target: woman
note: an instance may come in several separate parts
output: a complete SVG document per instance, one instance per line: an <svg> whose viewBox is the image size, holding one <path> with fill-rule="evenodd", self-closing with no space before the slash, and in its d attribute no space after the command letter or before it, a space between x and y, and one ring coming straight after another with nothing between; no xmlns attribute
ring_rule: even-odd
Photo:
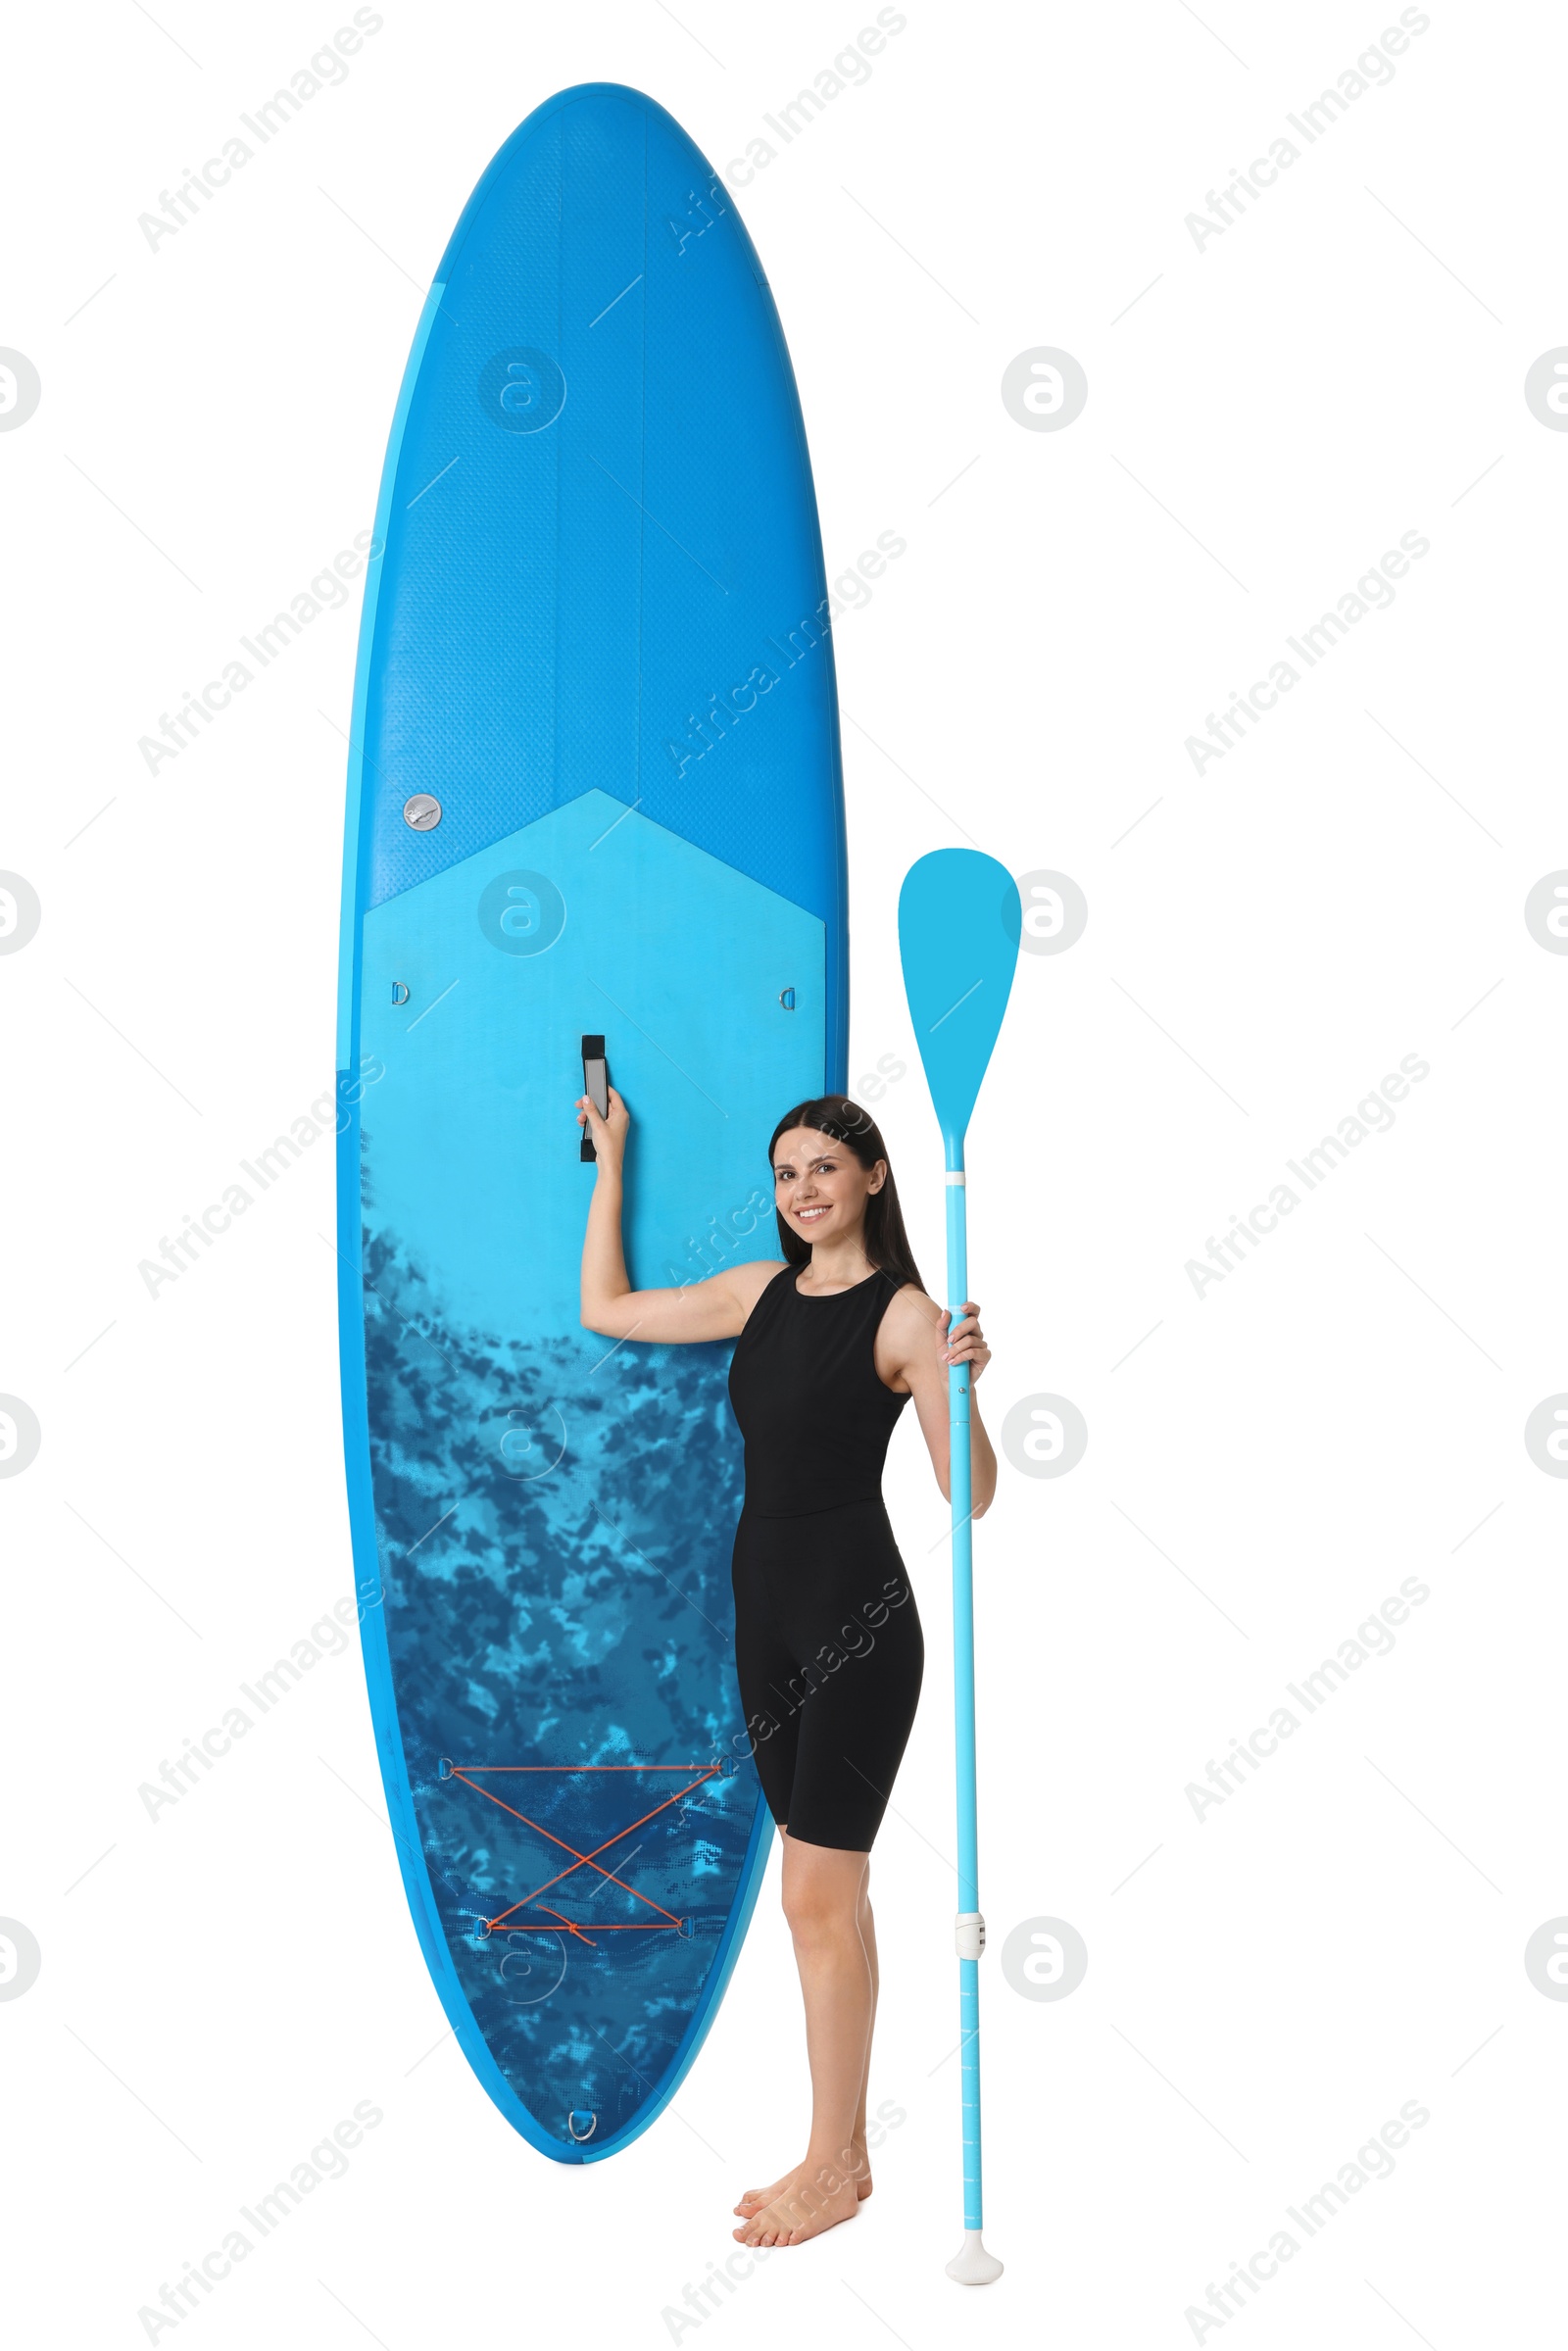
<svg viewBox="0 0 1568 2351"><path fill-rule="evenodd" d="M871 2189L866 2147L866 2087L879 1975L868 1885L869 1853L914 1716L924 1660L918 1611L879 1494L888 1439L910 1395L943 1494L949 1494L948 1365L965 1361L976 1380L990 1358L971 1301L956 1324L924 1294L910 1252L881 1135L867 1113L844 1099L801 1102L781 1119L769 1145L782 1257L744 1263L683 1289L632 1290L621 1244L622 1165L630 1116L612 1088L606 1119L586 1096L576 1104L598 1155L581 1270L581 1323L606 1337L670 1344L737 1339L728 1385L745 1446L745 1500L732 1554L738 1677L755 1762L783 1844L783 1900L802 1980L812 2093L810 2138L805 2158L767 2188L742 2195L736 2240L762 2247L798 2243L852 2216ZM970 1409L973 1515L988 1507L998 1480L995 1453L974 1408Z"/></svg>

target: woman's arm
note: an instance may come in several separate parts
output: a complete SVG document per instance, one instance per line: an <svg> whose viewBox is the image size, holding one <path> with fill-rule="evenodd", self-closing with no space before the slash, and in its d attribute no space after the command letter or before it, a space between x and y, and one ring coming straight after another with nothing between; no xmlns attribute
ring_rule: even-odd
<svg viewBox="0 0 1568 2351"><path fill-rule="evenodd" d="M966 1361L970 1371L970 1462L972 1517L983 1516L995 1495L998 1474L996 1457L980 1415L975 1385L990 1359L990 1349L981 1333L976 1303L967 1300L950 1335L951 1315L911 1286L902 1291L889 1307L883 1324L898 1370L911 1395L943 1497L951 1499L949 1364Z"/></svg>
<svg viewBox="0 0 1568 2351"><path fill-rule="evenodd" d="M622 1245L623 1157L630 1117L620 1095L611 1087L609 1119L602 1118L588 1097L578 1099L578 1123L586 1125L596 1148L597 1173L587 1220L582 1260L580 1321L585 1328L610 1338L671 1344L714 1341L738 1336L760 1292L778 1270L782 1260L744 1263L690 1286L634 1291L629 1284Z"/></svg>

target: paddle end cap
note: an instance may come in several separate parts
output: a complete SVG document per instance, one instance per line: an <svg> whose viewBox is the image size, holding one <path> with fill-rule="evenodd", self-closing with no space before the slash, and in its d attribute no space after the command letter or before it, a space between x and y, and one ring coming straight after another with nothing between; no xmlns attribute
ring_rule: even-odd
<svg viewBox="0 0 1568 2351"><path fill-rule="evenodd" d="M991 2283L1003 2274L1004 2264L985 2248L980 2229L965 2230L963 2243L958 2253L946 2267L947 2275L958 2282L970 2285L981 2285Z"/></svg>

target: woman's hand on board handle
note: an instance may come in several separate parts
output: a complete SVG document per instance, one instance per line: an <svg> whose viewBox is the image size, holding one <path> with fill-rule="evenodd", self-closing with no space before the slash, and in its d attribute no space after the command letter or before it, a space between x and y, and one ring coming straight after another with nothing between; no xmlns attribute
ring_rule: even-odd
<svg viewBox="0 0 1568 2351"><path fill-rule="evenodd" d="M612 1085L607 1088L609 1106L609 1118L602 1116L588 1096L579 1097L576 1107L578 1124L585 1127L594 1145L599 1169L619 1173L623 1165L626 1137L629 1127L629 1114L621 1097Z"/></svg>

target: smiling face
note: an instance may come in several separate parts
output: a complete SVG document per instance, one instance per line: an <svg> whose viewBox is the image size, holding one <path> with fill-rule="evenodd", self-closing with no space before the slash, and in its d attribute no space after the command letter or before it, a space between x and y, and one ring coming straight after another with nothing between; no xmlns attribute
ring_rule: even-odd
<svg viewBox="0 0 1568 2351"><path fill-rule="evenodd" d="M775 1201L789 1228L809 1245L858 1239L862 1232L866 1200L881 1189L889 1173L884 1159L867 1170L849 1148L813 1128L787 1130L774 1145Z"/></svg>

